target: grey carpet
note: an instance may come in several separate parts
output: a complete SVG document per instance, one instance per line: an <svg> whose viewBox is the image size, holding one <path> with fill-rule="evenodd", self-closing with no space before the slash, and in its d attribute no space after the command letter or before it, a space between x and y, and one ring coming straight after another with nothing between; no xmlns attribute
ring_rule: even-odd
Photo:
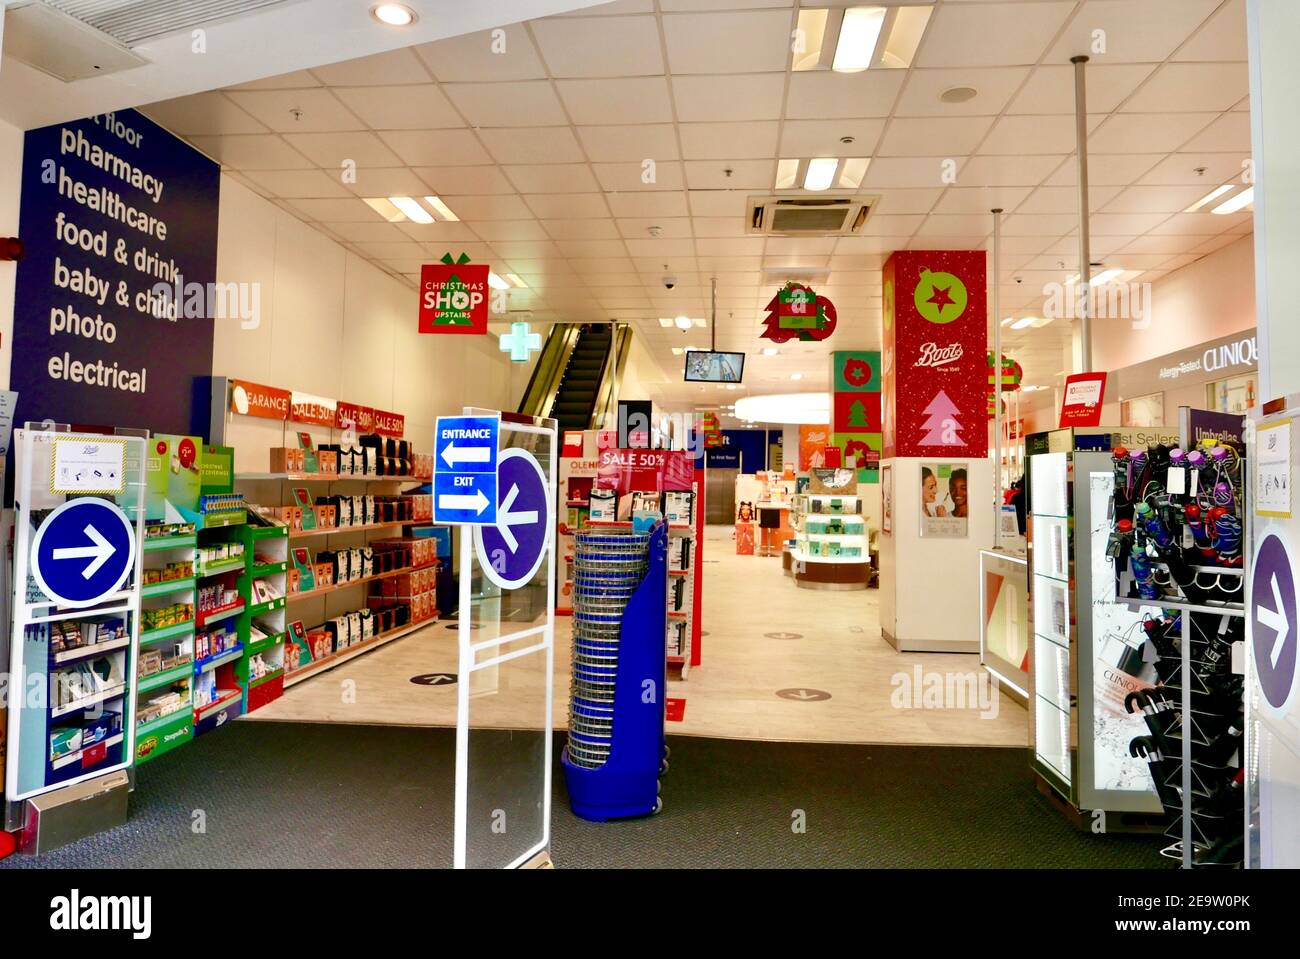
<svg viewBox="0 0 1300 959"><path fill-rule="evenodd" d="M1158 868L1169 863L1157 855L1165 840L1152 836L1097 836L1076 832L1034 791L1023 750L750 742L672 737L671 773L663 780L664 812L653 818L604 824L584 823L568 811L558 758L563 736L557 736L552 852L557 867L941 867ZM454 731L445 729L238 722L139 768L129 824L39 857L10 856L0 867L73 867L82 868L192 867L447 867L451 862ZM487 732L475 745L504 746L511 733ZM796 810L802 810L807 831L797 834L791 827Z"/></svg>

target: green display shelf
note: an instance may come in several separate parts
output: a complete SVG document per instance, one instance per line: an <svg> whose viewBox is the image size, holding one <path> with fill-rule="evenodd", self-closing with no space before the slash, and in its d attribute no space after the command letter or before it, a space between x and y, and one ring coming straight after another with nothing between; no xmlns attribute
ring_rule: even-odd
<svg viewBox="0 0 1300 959"><path fill-rule="evenodd" d="M171 638L193 634L195 626L193 621L145 631L141 633L139 645L143 647Z"/></svg>
<svg viewBox="0 0 1300 959"><path fill-rule="evenodd" d="M145 552L163 551L189 547L194 547L197 543L197 534L192 533L180 535L151 538L146 539L143 548Z"/></svg>
<svg viewBox="0 0 1300 959"><path fill-rule="evenodd" d="M191 673L193 662L186 662L158 673L139 679L137 686L138 692L143 693L188 677Z"/></svg>
<svg viewBox="0 0 1300 959"><path fill-rule="evenodd" d="M276 562L267 564L253 565L250 569L250 575L254 577L284 573L287 571L287 562Z"/></svg>
<svg viewBox="0 0 1300 959"><path fill-rule="evenodd" d="M286 604L285 598L281 597L267 602L250 607L249 612L250 617L254 617L284 608Z"/></svg>
<svg viewBox="0 0 1300 959"><path fill-rule="evenodd" d="M141 596L145 598L158 597L186 591L193 591L196 584L196 578L188 578L146 585L142 587Z"/></svg>
<svg viewBox="0 0 1300 959"><path fill-rule="evenodd" d="M245 558L242 556L212 564L199 568L197 578L202 579L208 578L238 570L243 570L245 566Z"/></svg>
<svg viewBox="0 0 1300 959"><path fill-rule="evenodd" d="M209 530L246 524L247 516L245 509L219 513L207 513L201 514L201 529Z"/></svg>
<svg viewBox="0 0 1300 959"><path fill-rule="evenodd" d="M250 657L264 652L283 642L286 634L281 632L268 636L264 639L249 643L246 647L246 655Z"/></svg>
<svg viewBox="0 0 1300 959"><path fill-rule="evenodd" d="M193 711L188 705L178 711L137 726L135 736L136 755L135 760L137 765L151 760L179 746L191 741L193 737Z"/></svg>

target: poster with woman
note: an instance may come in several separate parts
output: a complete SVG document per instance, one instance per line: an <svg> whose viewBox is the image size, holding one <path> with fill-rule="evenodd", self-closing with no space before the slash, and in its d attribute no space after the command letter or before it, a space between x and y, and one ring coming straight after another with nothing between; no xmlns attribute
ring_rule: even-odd
<svg viewBox="0 0 1300 959"><path fill-rule="evenodd" d="M882 468L881 474L882 490L882 532L886 534L892 534L893 518L893 464L885 464Z"/></svg>
<svg viewBox="0 0 1300 959"><path fill-rule="evenodd" d="M921 463L921 522L920 535L924 537L949 538L966 538L968 534L969 503L968 498L968 472L965 463L931 463Z"/></svg>

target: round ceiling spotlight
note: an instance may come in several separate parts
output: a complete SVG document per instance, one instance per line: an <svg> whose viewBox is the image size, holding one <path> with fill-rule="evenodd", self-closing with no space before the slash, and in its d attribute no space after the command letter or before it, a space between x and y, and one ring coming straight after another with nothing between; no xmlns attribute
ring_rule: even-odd
<svg viewBox="0 0 1300 959"><path fill-rule="evenodd" d="M689 316L682 315L675 318L674 323L677 328L684 332L691 329L693 325L693 321Z"/></svg>
<svg viewBox="0 0 1300 959"><path fill-rule="evenodd" d="M386 26L403 27L412 25L417 19L416 13L406 4L386 2L377 4L371 8L370 12L372 17Z"/></svg>
<svg viewBox="0 0 1300 959"><path fill-rule="evenodd" d="M939 96L940 101L949 104L958 104L965 103L973 99L977 96L977 89L967 86L958 86L944 90Z"/></svg>

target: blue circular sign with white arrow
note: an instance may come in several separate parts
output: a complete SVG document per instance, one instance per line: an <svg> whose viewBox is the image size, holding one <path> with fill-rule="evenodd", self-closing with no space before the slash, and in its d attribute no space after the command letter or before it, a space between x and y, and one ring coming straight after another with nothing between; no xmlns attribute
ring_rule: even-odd
<svg viewBox="0 0 1300 959"><path fill-rule="evenodd" d="M92 497L85 497L64 503L52 511L40 525L33 539L30 554L31 573L40 589L56 604L73 607L94 605L122 588L135 564L135 535L130 520L120 508L108 500Z"/></svg>
<svg viewBox="0 0 1300 959"><path fill-rule="evenodd" d="M1290 555L1282 538L1276 532L1269 532L1261 539L1255 554L1250 595L1250 610L1255 668L1261 692L1267 705L1277 712L1285 713L1290 706L1295 688L1297 665L1298 632L1296 587Z"/></svg>
<svg viewBox="0 0 1300 959"><path fill-rule="evenodd" d="M485 575L503 589L515 589L529 582L537 574L550 541L552 500L545 474L535 458L525 450L511 448L501 452L498 463L497 506L496 525L475 527L475 535L479 559Z"/></svg>

